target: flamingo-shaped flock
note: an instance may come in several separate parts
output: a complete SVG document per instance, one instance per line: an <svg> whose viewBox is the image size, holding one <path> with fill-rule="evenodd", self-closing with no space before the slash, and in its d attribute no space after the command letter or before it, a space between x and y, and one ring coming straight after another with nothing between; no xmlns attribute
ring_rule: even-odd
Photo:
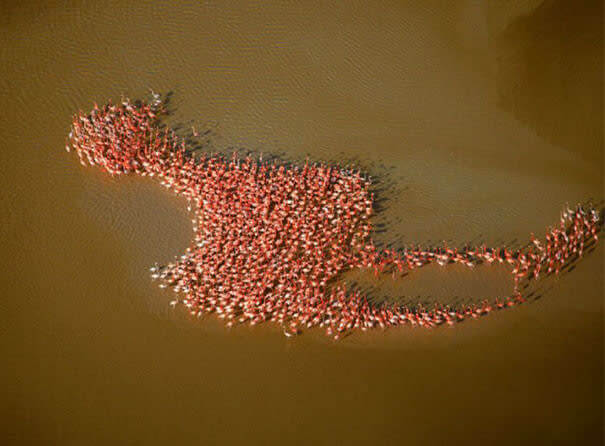
<svg viewBox="0 0 605 446"><path fill-rule="evenodd" d="M135 103L125 100L118 104L95 105L88 115L81 112L74 117L66 148L77 153L83 165L95 165L112 175L135 174L157 177L163 186L188 199L193 216L194 237L184 254L170 264L151 268L152 278L161 281L160 287L171 287L179 296L172 304L183 303L193 315L215 313L229 325L241 323L257 324L268 321L281 324L287 337L297 334L301 328L322 327L336 339L356 329L383 328L405 324L431 327L477 317L524 302L518 281L558 272L565 264L582 255L587 245L597 241L601 225L600 215L594 208L579 206L564 209L558 224L548 229L544 240L532 238L528 247L515 250L485 247L454 249L446 247L421 249L379 250L371 240L372 195L369 181L358 172L318 163L292 167L246 158L203 155L196 159L187 152L185 142L169 129L160 128L157 116L163 112L160 96L154 94L151 103ZM358 292L332 283L339 274L354 268L369 268L377 274L387 272L399 274L434 262L444 266L457 262L472 267L480 263L503 263L510 267L514 285L509 295L479 304L456 308L436 304L433 308L410 308L397 304L373 304Z"/></svg>

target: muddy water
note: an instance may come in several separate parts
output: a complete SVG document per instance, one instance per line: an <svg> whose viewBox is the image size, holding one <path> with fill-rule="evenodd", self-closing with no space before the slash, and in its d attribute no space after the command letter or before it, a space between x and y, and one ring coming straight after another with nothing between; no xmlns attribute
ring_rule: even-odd
<svg viewBox="0 0 605 446"><path fill-rule="evenodd" d="M392 2L374 6L302 2L280 7L258 2L47 2L43 5L3 2L0 8L0 202L2 206L1 343L3 349L1 423L3 444L186 444L269 443L320 444L485 444L595 444L603 439L603 246L592 252L569 273L542 283L536 302L450 329L427 331L408 328L351 336L336 344L314 332L289 340L272 327L226 329L214 319L196 321L167 305L172 296L152 286L145 270L156 261L168 261L186 246L192 230L183 204L150 181L133 178L112 179L84 167L62 149L72 112L123 94L140 98L149 88L173 94L171 123L206 131L205 148L221 152L236 147L297 160L306 158L351 163L369 172L384 185L376 239L382 243L522 243L555 220L563 203L603 198L602 9L597 1L569 11L562 1L480 2ZM394 284L385 279L378 287L405 298L478 298L507 289L506 276L488 267L472 271L425 268Z"/></svg>

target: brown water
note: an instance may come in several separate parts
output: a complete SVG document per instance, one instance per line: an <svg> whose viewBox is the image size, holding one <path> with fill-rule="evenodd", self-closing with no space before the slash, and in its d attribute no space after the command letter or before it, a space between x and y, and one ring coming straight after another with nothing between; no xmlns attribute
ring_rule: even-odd
<svg viewBox="0 0 605 446"><path fill-rule="evenodd" d="M337 344L313 331L289 340L273 327L227 329L214 319L194 320L167 305L172 296L150 283L146 268L180 253L192 233L183 204L150 181L134 178L112 179L93 169L84 169L63 148L72 113L123 94L136 99L151 89L173 93L171 122L210 131L208 147L218 151L234 146L291 158L352 162L389 184L377 223L385 224L377 240L404 243L468 242L521 243L556 220L563 203L603 198L602 9L600 2L528 1L513 2L388 2L369 8L367 2L295 3L280 7L258 2L61 2L0 3L0 202L2 206L2 292L0 341L3 348L1 444L370 444L597 444L603 441L603 247L602 243L569 273L544 282L536 302L473 322L431 331L408 328L350 336ZM501 271L485 267L475 270L426 268L384 289L410 297L476 296L508 287Z"/></svg>

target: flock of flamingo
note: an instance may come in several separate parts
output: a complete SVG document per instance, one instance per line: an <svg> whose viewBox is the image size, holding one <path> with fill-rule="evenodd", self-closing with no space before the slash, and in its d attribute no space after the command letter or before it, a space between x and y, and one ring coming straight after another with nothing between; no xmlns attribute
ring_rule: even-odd
<svg viewBox="0 0 605 446"><path fill-rule="evenodd" d="M83 165L95 165L112 175L135 173L158 178L163 186L188 199L195 236L184 254L170 264L151 267L151 276L179 294L170 304L183 303L193 315L215 313L230 326L243 323L256 324L269 321L282 325L285 336L297 335L302 328L323 327L328 335L337 339L357 329L385 328L405 324L432 327L478 317L525 302L518 283L525 279L537 280L541 274L556 274L569 262L582 256L587 245L597 241L602 222L598 210L581 205L563 210L559 223L548 229L543 240L532 237L528 246L515 250L504 248L411 248L400 250L378 249L371 239L373 204L370 181L358 172L318 163L291 167L254 159L205 154L196 158L188 152L185 141L172 131L159 125L159 115L165 112L160 97L154 94L150 103L124 101L117 104L95 105L90 114L81 112L74 116L66 147L67 151L75 151ZM376 274L385 273L400 274L433 262L443 266L457 262L472 267L481 263L501 263L510 266L514 284L510 296L458 308L436 304L431 309L420 306L412 308L396 303L374 303L359 292L334 283L339 274L354 268L370 269Z"/></svg>

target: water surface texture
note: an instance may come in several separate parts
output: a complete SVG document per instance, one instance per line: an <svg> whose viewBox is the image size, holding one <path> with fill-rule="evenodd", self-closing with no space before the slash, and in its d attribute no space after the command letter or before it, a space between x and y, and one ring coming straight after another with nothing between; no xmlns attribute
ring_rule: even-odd
<svg viewBox="0 0 605 446"><path fill-rule="evenodd" d="M603 10L599 1L427 2L350 3L298 2L279 6L258 2L3 2L0 6L0 202L2 206L1 343L3 350L1 436L3 444L368 444L598 444L603 438L603 243L565 274L542 281L536 301L477 320L432 330L406 328L355 334L336 343L313 331L288 339L274 326L226 328L214 318L192 319L180 308L170 308L173 292L156 288L146 271L155 262L168 262L185 248L192 235L187 205L146 178L111 178L92 168L84 168L63 149L73 113L124 94L134 99L146 95L149 88L171 95L169 124L186 130L194 125L205 150L226 152L232 147L300 162L305 159L351 164L369 173L383 184L375 239L382 243L518 244L557 221L563 204L603 199ZM376 293L393 299L480 299L511 290L507 271L498 267L458 268L426 267L394 283L382 278Z"/></svg>

